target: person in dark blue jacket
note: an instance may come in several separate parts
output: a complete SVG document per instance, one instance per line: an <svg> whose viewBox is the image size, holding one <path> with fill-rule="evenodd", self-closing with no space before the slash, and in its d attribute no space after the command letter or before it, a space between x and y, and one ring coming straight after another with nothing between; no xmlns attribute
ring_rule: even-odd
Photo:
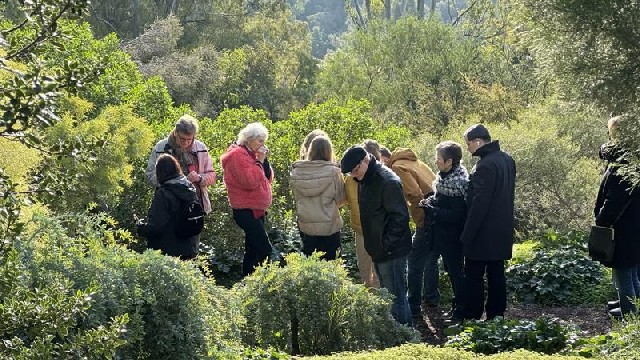
<svg viewBox="0 0 640 360"><path fill-rule="evenodd" d="M420 206L424 208L425 216L425 241L430 244L432 249L438 256L442 256L453 290L452 308L449 312L450 322L455 323L461 322L464 318L464 293L463 254L460 238L465 223L467 211L465 199L467 193L469 178L466 168L461 164L462 154L462 149L460 145L451 141L446 141L436 145L436 164L438 172L432 188L436 191L420 202Z"/></svg>
<svg viewBox="0 0 640 360"><path fill-rule="evenodd" d="M363 233L365 249L372 259L381 287L385 288L395 297L391 309L392 316L401 324L412 325L412 320L407 297L407 256L411 249L411 241L412 235L409 225L409 213L406 201L403 194L400 178L388 168L382 165L361 146L353 146L345 152L341 161L341 169L343 173L349 173L358 183L358 202Z"/></svg>
<svg viewBox="0 0 640 360"><path fill-rule="evenodd" d="M199 236L181 237L179 229L176 228L183 203L197 201L196 187L183 175L179 164L175 158L167 154L163 154L158 157L155 169L158 182L160 187L156 189L148 215L147 222L138 225L138 234L147 238L147 248L160 250L165 254L178 257L185 260L193 258L198 255L199 241Z"/></svg>
<svg viewBox="0 0 640 360"><path fill-rule="evenodd" d="M511 258L514 238L514 209L516 170L516 165L511 156L501 150L498 140L492 141L488 130L480 123L469 128L464 135L468 151L474 156L481 157L470 173L470 184L467 197L468 212L466 222L461 237L465 259L465 289L466 295L465 308L466 318L480 319L484 311L488 320L504 316L507 300L505 269L505 261ZM484 274L487 278L487 296L486 307L484 301Z"/></svg>

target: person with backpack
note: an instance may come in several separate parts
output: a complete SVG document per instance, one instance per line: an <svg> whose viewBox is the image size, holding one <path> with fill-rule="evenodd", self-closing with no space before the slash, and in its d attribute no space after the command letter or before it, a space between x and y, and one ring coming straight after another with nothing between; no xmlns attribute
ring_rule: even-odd
<svg viewBox="0 0 640 360"><path fill-rule="evenodd" d="M273 171L269 163L268 157L269 151L265 144L268 137L268 130L259 122L249 124L239 132L237 139L221 157L221 163L223 170L223 181L227 189L229 203L232 209L233 218L236 223L245 233L245 251L242 268L243 277L251 274L261 263L272 255L273 249L264 227L266 213L272 201L272 191Z"/></svg>
<svg viewBox="0 0 640 360"><path fill-rule="evenodd" d="M138 224L137 229L139 235L147 238L147 248L156 249L167 255L178 257L183 260L192 259L198 255L199 241L197 226L201 229L202 222L194 227L184 228L189 216L193 217L200 216L201 220L204 213L198 201L195 187L183 174L177 160L169 154L163 154L158 157L155 167L155 171L159 186L156 190L148 213L147 222ZM191 219L197 223L199 219ZM190 214L189 207L194 211Z"/></svg>
<svg viewBox="0 0 640 360"><path fill-rule="evenodd" d="M168 137L159 141L155 146L150 155L147 166L146 173L147 182L152 186L156 188L160 186L159 182L156 177L155 167L157 158L163 154L168 154L176 158L180 166L181 171L185 174L187 179L194 185L201 205L206 213L211 212L211 206L208 194L208 187L214 184L216 179L216 174L212 165L212 161L207 148L202 142L196 139L198 128L198 123L196 119L189 115L184 115L176 122L175 127Z"/></svg>

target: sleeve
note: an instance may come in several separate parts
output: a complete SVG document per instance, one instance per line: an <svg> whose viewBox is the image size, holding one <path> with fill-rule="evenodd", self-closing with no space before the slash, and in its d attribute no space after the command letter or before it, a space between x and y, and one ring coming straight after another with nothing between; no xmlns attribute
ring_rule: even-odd
<svg viewBox="0 0 640 360"><path fill-rule="evenodd" d="M158 185L155 168L156 163L158 155L156 150L156 146L154 146L149 157L146 170L145 172L146 178L147 183L151 186L153 187L157 187Z"/></svg>
<svg viewBox="0 0 640 360"><path fill-rule="evenodd" d="M383 232L383 244L386 249L392 248L394 244L398 244L406 234L406 232L409 227L409 214L405 199L402 191L402 187L400 183L395 181L391 181L385 185L382 193L384 210L387 214L387 219L388 219Z"/></svg>
<svg viewBox="0 0 640 360"><path fill-rule="evenodd" d="M201 187L206 187L211 185L215 183L216 178L216 174L213 168L213 162L207 147L203 143L199 143L200 150L198 150L198 158L200 166L199 173L202 177L202 181L198 185Z"/></svg>
<svg viewBox="0 0 640 360"><path fill-rule="evenodd" d="M336 178L334 182L336 190L336 202L338 206L339 207L343 206L347 201L345 186L343 177L339 169L337 169L336 174Z"/></svg>
<svg viewBox="0 0 640 360"><path fill-rule="evenodd" d="M417 206L419 202L423 199L423 194L416 179L413 175L410 170L403 166L393 166L392 170L400 177L402 185L402 189L404 197L410 206Z"/></svg>
<svg viewBox="0 0 640 360"><path fill-rule="evenodd" d="M625 181L614 171L606 178L603 190L603 200L602 205L596 215L595 221L596 225L603 226L612 226L625 209L625 207L632 195L632 194L626 190L632 185Z"/></svg>
<svg viewBox="0 0 640 360"><path fill-rule="evenodd" d="M475 173L470 180L473 191L468 211L467 218L461 238L464 247L470 247L475 236L484 221L489 209L495 186L495 171L489 166L478 166Z"/></svg>
<svg viewBox="0 0 640 360"><path fill-rule="evenodd" d="M228 166L225 167L225 172L229 172L235 181L234 182L236 186L248 190L258 189L265 181L265 172L262 164L261 164L247 155L237 153L232 155L228 162Z"/></svg>
<svg viewBox="0 0 640 360"><path fill-rule="evenodd" d="M163 231L171 219L171 215L168 207L166 190L160 188L155 191L151 206L148 213L148 220L145 226L139 229L139 232L142 236L149 237L159 236Z"/></svg>

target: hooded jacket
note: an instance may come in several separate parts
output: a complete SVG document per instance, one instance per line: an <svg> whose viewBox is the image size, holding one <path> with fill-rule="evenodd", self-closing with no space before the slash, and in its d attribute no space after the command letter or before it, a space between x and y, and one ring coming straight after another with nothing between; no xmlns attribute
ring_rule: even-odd
<svg viewBox="0 0 640 360"><path fill-rule="evenodd" d="M189 258L197 255L199 244L199 236L187 237L179 237L179 229L176 229L178 216L182 210L182 204L185 202L191 202L197 199L195 186L183 175L177 177L169 180L156 189L152 203L148 213L148 222L138 227L139 234L147 238L147 244L148 248L160 250L167 255L184 257Z"/></svg>
<svg viewBox="0 0 640 360"><path fill-rule="evenodd" d="M365 248L375 263L379 263L395 259L408 254L411 249L411 231L409 225L409 214L402 190L402 185L399 177L388 168L378 162L369 154L371 160L363 178L359 183L359 189L358 198Z"/></svg>
<svg viewBox="0 0 640 360"><path fill-rule="evenodd" d="M211 211L211 206L207 187L215 183L216 175L212 165L212 161L207 148L203 143L196 139L192 144L192 153L196 154L197 164L197 171L202 177L202 181L194 185L200 188L201 197L200 201L205 212L208 213ZM157 143L152 151L147 164L146 173L147 183L155 187L159 186L156 177L155 165L158 157L164 153L173 154L166 138Z"/></svg>
<svg viewBox="0 0 640 360"><path fill-rule="evenodd" d="M228 192L228 198L230 205L233 209L248 209L264 211L271 205L272 199L272 192L271 183L273 179L273 172L267 159L262 164L257 160L256 155L243 145L232 144L221 157L221 163L223 170L223 180Z"/></svg>
<svg viewBox="0 0 640 360"><path fill-rule="evenodd" d="M618 167L615 162L624 163L621 151L611 144L607 144L601 148L600 157L608 162L608 166L602 178L594 209L595 223L600 226L613 226L614 232L614 256L612 262L602 264L609 267L618 268L630 267L640 263L640 242L638 238L640 231L640 189L631 190L633 185L617 173Z"/></svg>
<svg viewBox="0 0 640 360"><path fill-rule="evenodd" d="M343 223L340 215L339 208L346 200L344 184L339 165L329 161L317 160L303 160L294 162L290 176L290 184L294 193L299 229L307 235L322 236L331 235L341 230Z"/></svg>
<svg viewBox="0 0 640 360"><path fill-rule="evenodd" d="M515 161L506 153L500 150L499 141L494 141L481 146L473 155L481 157L468 176L470 181L467 197L468 210L466 222L461 237L465 257L479 261L489 261L506 260L512 258L512 249L514 237L514 208L516 169Z"/></svg>
<svg viewBox="0 0 640 360"><path fill-rule="evenodd" d="M408 205L412 220L417 227L424 228L424 211L418 205L425 195L433 191L432 184L436 177L434 173L426 164L419 160L413 150L406 148L398 148L391 155L389 166L398 176L401 180L402 184L403 193Z"/></svg>

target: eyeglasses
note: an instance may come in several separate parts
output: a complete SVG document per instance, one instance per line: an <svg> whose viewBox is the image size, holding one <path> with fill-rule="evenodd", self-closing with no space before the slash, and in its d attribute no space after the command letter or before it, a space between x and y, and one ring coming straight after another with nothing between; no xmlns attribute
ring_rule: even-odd
<svg viewBox="0 0 640 360"><path fill-rule="evenodd" d="M179 134L181 133L176 133L177 138L178 136L179 141L184 142L192 142L194 140L194 136L188 137L184 137Z"/></svg>
<svg viewBox="0 0 640 360"><path fill-rule="evenodd" d="M364 160L364 159L356 165L348 174L350 176L352 176L352 174L358 171Z"/></svg>

